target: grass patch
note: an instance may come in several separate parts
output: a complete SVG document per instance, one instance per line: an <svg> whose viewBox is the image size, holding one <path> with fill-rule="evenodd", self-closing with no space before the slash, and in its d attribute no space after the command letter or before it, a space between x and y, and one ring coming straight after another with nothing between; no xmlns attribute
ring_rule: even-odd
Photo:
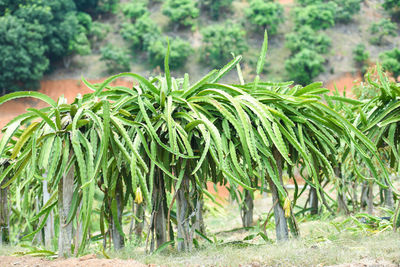
<svg viewBox="0 0 400 267"><path fill-rule="evenodd" d="M318 265L322 266L347 263L352 263L381 260L396 264L400 264L400 251L397 249L400 245L400 235L387 232L377 235L369 236L342 234L333 242L328 239L318 242L307 237L276 244L246 246L228 245L208 245L189 253L178 253L170 251L166 251L156 255L147 255L143 252L133 252L138 250L127 247L125 250L118 253L111 253L111 256L126 259L131 258L146 264L153 264L167 266L212 266L236 266L250 264L254 266L264 265L285 266L314 266Z"/></svg>

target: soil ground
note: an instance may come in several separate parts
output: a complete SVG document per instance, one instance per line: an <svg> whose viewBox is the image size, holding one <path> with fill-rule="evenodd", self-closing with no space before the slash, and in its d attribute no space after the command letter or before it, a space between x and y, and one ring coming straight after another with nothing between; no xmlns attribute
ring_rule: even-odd
<svg viewBox="0 0 400 267"><path fill-rule="evenodd" d="M115 266L124 267L136 267L149 266L133 260L107 259L99 259L94 255L90 254L80 258L65 259L49 260L41 258L29 256L18 257L8 256L0 256L0 265L6 267L6 266L25 267L68 267L72 266L77 267L117 267Z"/></svg>

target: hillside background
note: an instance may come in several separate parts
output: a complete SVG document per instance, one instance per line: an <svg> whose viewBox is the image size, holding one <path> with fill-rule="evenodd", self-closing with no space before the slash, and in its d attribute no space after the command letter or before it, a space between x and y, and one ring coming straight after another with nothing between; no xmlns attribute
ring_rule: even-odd
<svg viewBox="0 0 400 267"><path fill-rule="evenodd" d="M82 76L96 83L113 74L126 71L135 72L147 77L163 73L163 62L168 38L171 45L170 65L173 76L181 77L188 72L192 83L214 68L219 68L232 59L231 52L243 55L241 66L245 81L250 81L256 76L254 72L264 36L264 29L268 30L269 43L266 64L261 78L272 81L293 80L297 83L305 84L315 81L323 81L325 86L332 90L336 84L340 91L353 85L353 81L360 81L368 68L381 61L385 70L395 77L400 76L400 0L282 0L278 1L262 0L104 0L56 0L52 1L30 0L0 0L0 95L19 90L39 90L55 98L64 95L71 101L78 93L90 92L81 82ZM40 107L39 103L29 100L16 100L0 107L0 126L29 107ZM238 83L237 72L232 71L223 82Z"/></svg>
<svg viewBox="0 0 400 267"><path fill-rule="evenodd" d="M332 40L329 50L324 56L323 71L313 79L327 83L336 79L340 84L341 77L349 81L349 77L360 78L360 68L353 58L353 51L358 44L364 44L371 57L366 64L373 64L378 61L379 54L385 51L400 47L400 36L398 27L396 36L385 36L386 41L379 45L371 44L369 28L384 18L390 19L390 14L382 7L383 1L367 0L360 2L360 11L353 15L350 21L346 23L337 23L332 27L317 32L325 34ZM264 28L250 23L243 12L249 7L249 1L234 0L230 8L222 10L218 20L212 20L207 12L201 10L192 27L178 27L167 16L162 13L162 1L149 1L148 6L151 19L162 29L162 33L172 38L177 36L189 42L194 51L188 57L186 62L183 66L172 71L175 76L181 76L185 73L189 73L192 80L200 78L213 68L202 59L202 37L201 30L209 26L222 24L226 20L232 20L241 25L246 32L244 38L248 44L248 50L243 53L244 58L242 68L244 75L249 79L253 78L256 61L263 39ZM51 72L45 75L44 79L78 79L82 76L92 79L97 79L115 73L107 68L107 63L101 60L101 48L110 44L123 50L127 51L126 55L129 59L130 66L128 70L147 76L153 76L158 74L162 71L160 67L156 66L149 61L146 51L132 51L130 43L122 38L120 33L122 24L128 20L121 11L121 7L131 1L127 0L121 0L114 14L110 13L94 20L102 23L109 31L102 41L92 42L91 54L84 56L76 55L72 56L69 68L65 68L60 62L51 67ZM283 0L279 2L284 7L283 22L278 25L276 34L269 36L269 51L267 57L267 66L264 73L263 78L274 81L290 80L290 76L285 67L285 61L291 56L290 50L285 46L286 40L285 36L296 31L294 23L294 10L301 5L293 0ZM233 71L229 78L234 82L238 81Z"/></svg>

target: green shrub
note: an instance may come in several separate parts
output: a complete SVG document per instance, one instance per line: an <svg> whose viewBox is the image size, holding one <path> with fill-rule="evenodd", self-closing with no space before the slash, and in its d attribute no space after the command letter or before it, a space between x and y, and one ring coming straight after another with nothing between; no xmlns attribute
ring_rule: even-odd
<svg viewBox="0 0 400 267"><path fill-rule="evenodd" d="M323 0L297 0L298 3L303 6L313 5L316 4L320 4L324 2Z"/></svg>
<svg viewBox="0 0 400 267"><path fill-rule="evenodd" d="M346 23L350 22L353 16L354 15L360 11L360 6L361 0L333 0L333 2L337 4L337 7L335 15L335 21L340 22Z"/></svg>
<svg viewBox="0 0 400 267"><path fill-rule="evenodd" d="M92 25L92 21L91 17L87 13L79 12L77 14L77 18L79 22L79 28L78 32L69 42L68 52L67 54L69 55L74 54L85 55L89 55L91 52L91 45L89 41L88 36L91 30ZM69 63L65 66L68 67Z"/></svg>
<svg viewBox="0 0 400 267"><path fill-rule="evenodd" d="M94 42L104 40L109 32L111 31L111 26L108 24L102 23L98 21L93 21L91 25L91 27L89 35Z"/></svg>
<svg viewBox="0 0 400 267"><path fill-rule="evenodd" d="M208 11L213 19L217 19L220 17L220 13L225 9L227 10L228 9L231 7L233 0L202 0L201 2L201 6L207 10L209 10Z"/></svg>
<svg viewBox="0 0 400 267"><path fill-rule="evenodd" d="M289 74L289 78L300 84L304 85L309 83L324 70L323 65L325 59L315 51L308 49L303 49L298 53L297 53L285 61L285 68Z"/></svg>
<svg viewBox="0 0 400 267"><path fill-rule="evenodd" d="M78 12L76 16L80 25L83 26L85 30L85 34L87 34L91 31L92 23L93 23L92 20L91 16L89 14L82 12Z"/></svg>
<svg viewBox="0 0 400 267"><path fill-rule="evenodd" d="M337 5L331 1L327 3L315 4L304 7L296 8L295 11L295 23L297 28L307 25L316 30L322 29L326 29L335 25L335 21L336 11Z"/></svg>
<svg viewBox="0 0 400 267"><path fill-rule="evenodd" d="M234 23L230 21L228 21L223 24L215 25L211 25L202 30L203 40L203 59L208 62L213 66L219 67L223 65L232 58L231 52L233 52L236 56L241 54L248 49L247 43L245 37L246 33L244 29L238 24Z"/></svg>
<svg viewBox="0 0 400 267"><path fill-rule="evenodd" d="M283 14L283 8L281 4L273 2L269 0L251 0L250 5L248 9L246 9L246 15L248 19L252 24L260 26L268 29L268 33L272 35L276 34L279 24L284 21Z"/></svg>
<svg viewBox="0 0 400 267"><path fill-rule="evenodd" d="M193 0L166 0L163 5L162 10L163 14L169 17L171 21L183 26L190 26L194 25L194 19L198 17L199 14L199 10L196 5L197 2Z"/></svg>
<svg viewBox="0 0 400 267"><path fill-rule="evenodd" d="M369 58L370 55L368 51L366 51L366 48L364 44L358 44L353 50L353 59L356 63L356 66L360 69L362 74L366 74L365 73L367 70L367 62Z"/></svg>
<svg viewBox="0 0 400 267"><path fill-rule="evenodd" d="M392 16L395 19L400 20L400 0L385 0L383 4L384 9L388 11Z"/></svg>
<svg viewBox="0 0 400 267"><path fill-rule="evenodd" d="M185 41L180 38L174 38L170 40L170 46L169 65L171 69L177 69L183 67L188 57L193 51L193 50L189 42ZM167 52L167 41L165 37L160 37L149 45L148 50L149 59L151 64L157 66L164 67L164 59Z"/></svg>
<svg viewBox="0 0 400 267"><path fill-rule="evenodd" d="M130 67L129 57L127 51L126 51L111 44L109 44L104 47L101 48L101 61L105 61L106 63L107 70L111 73L129 71Z"/></svg>
<svg viewBox="0 0 400 267"><path fill-rule="evenodd" d="M397 78L400 74L400 49L396 48L392 50L386 51L379 54L379 58L381 62L383 69L392 73L395 78Z"/></svg>
<svg viewBox="0 0 400 267"><path fill-rule="evenodd" d="M146 50L148 46L152 41L157 39L161 35L161 30L157 24L150 18L148 14L146 14L139 18L138 18L134 24L130 23L124 23L120 32L122 36L126 41L130 42L131 47L135 49L142 50Z"/></svg>
<svg viewBox="0 0 400 267"><path fill-rule="evenodd" d="M99 0L98 2L97 11L100 13L116 13L118 9L118 6L119 0Z"/></svg>
<svg viewBox="0 0 400 267"><path fill-rule="evenodd" d="M311 27L306 25L298 29L296 32L287 34L286 37L286 46L290 49L292 53L296 53L305 48L315 51L319 53L327 53L331 44L331 40L326 34L320 33L315 32Z"/></svg>
<svg viewBox="0 0 400 267"><path fill-rule="evenodd" d="M131 20L134 21L138 18L149 12L147 6L149 1L145 0L131 0L130 2L122 4L121 9L124 15Z"/></svg>
<svg viewBox="0 0 400 267"><path fill-rule="evenodd" d="M370 55L368 51L366 51L366 48L364 44L358 44L353 50L353 58L355 62L361 65L362 65L368 60Z"/></svg>
<svg viewBox="0 0 400 267"><path fill-rule="evenodd" d="M379 45L383 44L385 36L396 36L397 34L397 25L389 20L390 19L381 19L380 21L372 24L369 29L371 36L370 41L372 44Z"/></svg>

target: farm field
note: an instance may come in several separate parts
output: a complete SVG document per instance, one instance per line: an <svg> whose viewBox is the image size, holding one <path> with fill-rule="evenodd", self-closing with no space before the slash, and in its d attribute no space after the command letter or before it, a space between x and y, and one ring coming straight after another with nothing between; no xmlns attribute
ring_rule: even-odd
<svg viewBox="0 0 400 267"><path fill-rule="evenodd" d="M51 0L0 0L0 161L0 266L285 266L400 266L400 0Z"/></svg>

